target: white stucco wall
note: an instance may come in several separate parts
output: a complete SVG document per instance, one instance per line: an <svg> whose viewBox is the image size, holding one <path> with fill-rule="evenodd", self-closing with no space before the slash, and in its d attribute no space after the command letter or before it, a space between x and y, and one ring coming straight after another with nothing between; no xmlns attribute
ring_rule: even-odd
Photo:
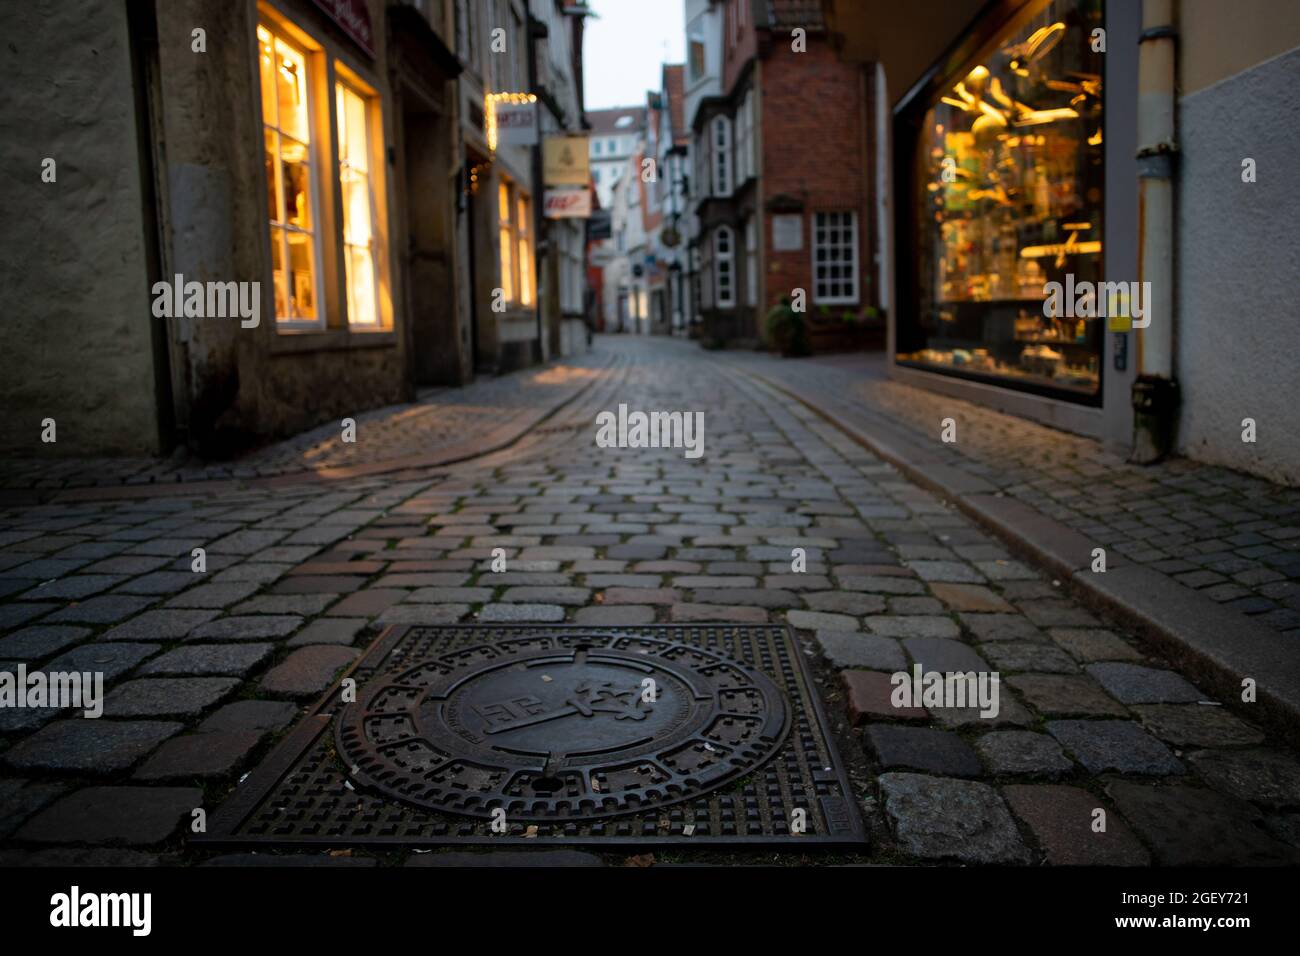
<svg viewBox="0 0 1300 956"><path fill-rule="evenodd" d="M1300 53L1300 47L1182 98L1179 113L1178 280L1176 372L1184 394L1178 445L1182 454L1292 484L1300 484L1300 307L1296 291L1300 276L1300 190L1296 182L1300 152ZM1242 443L1242 419L1250 417L1257 422L1257 443ZM1242 183L1242 159L1249 157L1256 161L1257 182Z"/></svg>

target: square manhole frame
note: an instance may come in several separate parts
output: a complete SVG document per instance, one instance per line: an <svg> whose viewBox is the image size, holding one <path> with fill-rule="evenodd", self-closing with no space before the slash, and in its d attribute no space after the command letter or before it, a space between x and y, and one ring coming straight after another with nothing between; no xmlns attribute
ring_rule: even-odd
<svg viewBox="0 0 1300 956"><path fill-rule="evenodd" d="M572 622L483 624L471 623L405 623L388 625L217 807L204 833L188 835L187 843L201 848L296 849L311 847L435 848L504 846L517 847L651 848L655 847L798 851L815 847L865 852L870 840L822 700L798 640L788 625L775 623L697 622L679 624L587 625ZM743 631L764 629L779 631L802 687L800 701L787 701L791 722L781 747L748 773L758 773L781 756L794 732L793 715L806 702L807 715L823 743L840 796L819 798L823 817L832 824L832 833L662 835L514 835L447 834L412 838L408 836L252 835L238 831L322 737L332 731L335 717L328 711L344 704L335 701L345 681L362 671L370 671L365 680L355 677L358 690L383 672L384 659L416 628L480 631L500 637L564 631L587 631L605 636L650 637L664 641L684 631L717 628ZM385 803L451 820L470 819L451 812L422 810L374 793L370 796ZM720 788L711 788L698 796L705 799ZM769 674L784 691L782 679Z"/></svg>

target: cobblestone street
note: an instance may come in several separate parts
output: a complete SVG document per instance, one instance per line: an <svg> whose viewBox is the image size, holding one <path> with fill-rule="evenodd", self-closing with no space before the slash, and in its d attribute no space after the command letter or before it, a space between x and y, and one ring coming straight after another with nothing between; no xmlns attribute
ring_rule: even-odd
<svg viewBox="0 0 1300 956"><path fill-rule="evenodd" d="M427 397L420 405L359 416L355 446L334 445L331 425L202 478L202 487L138 496L138 471L118 475L101 500L16 500L0 509L0 669L103 671L107 693L101 719L37 709L0 709L0 854L8 864L248 861L186 845L194 809L212 811L387 624L558 621L589 625L788 623L806 652L871 832L866 862L1162 865L1300 863L1300 768L1285 726L1204 681L1166 641L1158 647L1085 596L1056 570L1012 548L962 508L872 452L851 433L857 415L919 442L943 405L972 439L949 453L972 477L1113 550L1268 626L1257 638L1293 644L1298 632L1296 496L1258 480L1180 461L1149 472L1091 456L1080 440L823 362L819 377L795 363L703 351L689 342L605 336L589 359ZM691 461L678 449L597 448L594 417L622 403L633 409L704 412L704 456ZM919 664L923 670L1000 673L1000 711L893 706L889 676ZM86 465L8 468L9 488L46 493L85 484ZM338 865L436 864L465 854L356 852L323 858ZM496 437L459 464L420 463L466 430ZM818 384L822 415L777 386L795 369ZM620 864L628 854L557 851L564 862ZM328 480L291 480L294 471L352 467ZM191 570L193 549L206 549L206 571ZM496 548L506 552L506 570L491 570ZM154 484L192 477L158 472ZM276 484L240 482L274 473ZM710 863L706 850L679 856Z"/></svg>

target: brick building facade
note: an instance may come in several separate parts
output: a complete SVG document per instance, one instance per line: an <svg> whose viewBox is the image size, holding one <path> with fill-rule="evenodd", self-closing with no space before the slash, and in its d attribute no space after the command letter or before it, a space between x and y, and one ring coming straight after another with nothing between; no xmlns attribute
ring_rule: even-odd
<svg viewBox="0 0 1300 956"><path fill-rule="evenodd" d="M874 324L874 288L866 278L876 243L869 214L873 201L868 118L869 93L863 73L840 61L829 45L819 7L794 0L722 0L710 6L718 51L719 94L700 98L692 116L692 195L698 228L693 241L700 337L711 344L755 346L765 342L764 315L786 296L805 306L811 324L831 347L864 340L852 334Z"/></svg>

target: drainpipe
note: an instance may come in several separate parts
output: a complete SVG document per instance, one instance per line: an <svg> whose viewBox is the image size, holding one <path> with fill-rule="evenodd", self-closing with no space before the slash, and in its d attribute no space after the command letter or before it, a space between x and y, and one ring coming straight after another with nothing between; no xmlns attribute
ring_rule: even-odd
<svg viewBox="0 0 1300 956"><path fill-rule="evenodd" d="M1176 87L1176 0L1143 0L1143 30L1139 40L1138 164L1139 186L1139 277L1143 290L1149 289L1143 319L1135 320L1138 374L1132 389L1134 428L1130 461L1145 464L1160 462L1173 448L1180 393L1174 374L1174 184L1177 150L1175 131Z"/></svg>

